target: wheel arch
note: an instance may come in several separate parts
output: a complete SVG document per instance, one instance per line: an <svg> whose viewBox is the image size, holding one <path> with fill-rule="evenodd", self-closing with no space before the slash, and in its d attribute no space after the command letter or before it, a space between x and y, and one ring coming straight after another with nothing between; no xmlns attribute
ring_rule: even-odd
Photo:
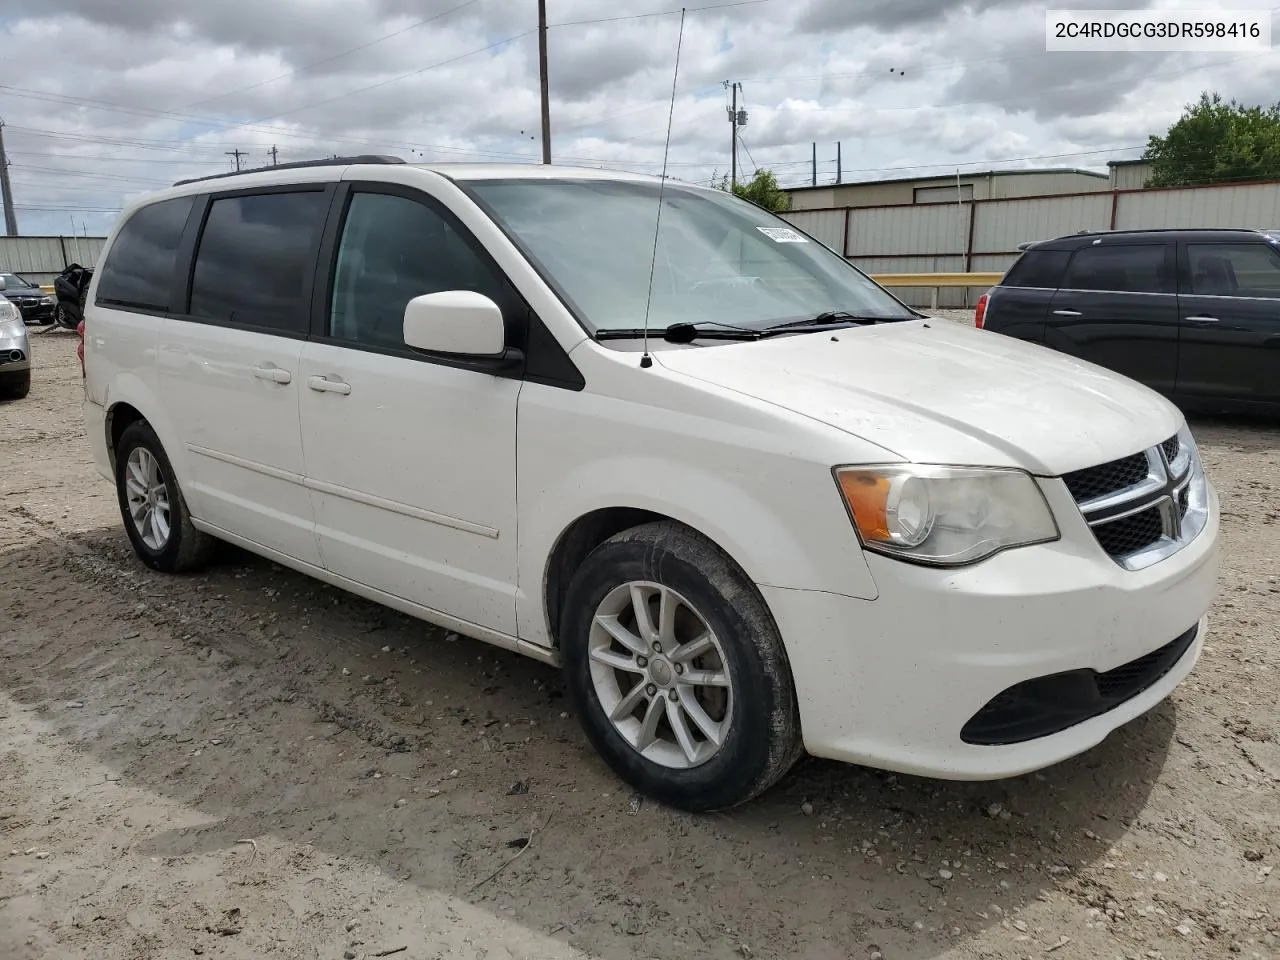
<svg viewBox="0 0 1280 960"><path fill-rule="evenodd" d="M149 422L145 416L134 406L130 403L125 401L119 401L107 408L104 425L108 459L113 471L116 467L116 451L125 430L135 422Z"/></svg>
<svg viewBox="0 0 1280 960"><path fill-rule="evenodd" d="M756 585L740 561L715 538L685 520L654 510L628 506L615 506L594 509L576 518L561 532L548 556L543 582L543 604L549 636L554 647L558 648L563 605L572 578L593 550L620 533L653 523L668 523L676 525L713 545L747 584ZM763 594L759 594L762 604L769 611L769 605Z"/></svg>
<svg viewBox="0 0 1280 960"><path fill-rule="evenodd" d="M116 446L125 429L135 422L146 422L157 435L181 486L185 489L189 486L189 460L186 448L180 441L180 436L170 419L164 414L162 405L145 381L136 376L120 376L111 383L104 399L104 442L107 448L108 463L114 472Z"/></svg>

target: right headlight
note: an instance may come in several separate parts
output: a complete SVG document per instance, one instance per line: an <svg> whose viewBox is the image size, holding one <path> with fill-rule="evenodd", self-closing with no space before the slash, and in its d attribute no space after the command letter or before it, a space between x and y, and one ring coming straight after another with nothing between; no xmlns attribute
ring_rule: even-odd
<svg viewBox="0 0 1280 960"><path fill-rule="evenodd" d="M0 323L12 321L17 321L21 322L21 315L17 308L11 301L0 295Z"/></svg>
<svg viewBox="0 0 1280 960"><path fill-rule="evenodd" d="M1033 477L1025 471L1005 468L981 468L920 465L838 466L833 472L858 535L866 548L907 561L940 566L955 566L976 562L1005 549L1057 540L1060 535L1053 514Z"/></svg>

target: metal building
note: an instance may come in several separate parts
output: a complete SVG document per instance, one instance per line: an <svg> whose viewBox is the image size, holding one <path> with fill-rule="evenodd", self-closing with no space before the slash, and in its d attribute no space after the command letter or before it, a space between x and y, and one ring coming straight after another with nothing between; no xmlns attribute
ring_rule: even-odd
<svg viewBox="0 0 1280 960"><path fill-rule="evenodd" d="M1071 168L1005 170L942 176L916 177L790 188L793 210L900 205L941 202L963 202L1111 190L1110 178L1106 174Z"/></svg>
<svg viewBox="0 0 1280 960"><path fill-rule="evenodd" d="M1018 257L1020 244L1087 230L1220 227L1280 228L1280 181L1178 188L1105 188L1069 193L963 199L940 199L793 210L783 216L869 274L958 273L1003 272ZM944 307L970 307L981 291L975 288L942 289L937 305ZM931 288L898 287L893 291L914 306L930 305L934 292ZM1126 171L1139 165L1120 166Z"/></svg>
<svg viewBox="0 0 1280 960"><path fill-rule="evenodd" d="M1110 188L1119 190L1138 189L1145 189L1147 179L1151 176L1153 167L1149 161L1139 159L1135 160L1109 161Z"/></svg>

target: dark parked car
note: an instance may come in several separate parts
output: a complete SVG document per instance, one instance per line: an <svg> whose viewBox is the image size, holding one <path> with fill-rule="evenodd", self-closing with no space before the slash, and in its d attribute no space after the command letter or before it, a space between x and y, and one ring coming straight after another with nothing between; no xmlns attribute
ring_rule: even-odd
<svg viewBox="0 0 1280 960"><path fill-rule="evenodd" d="M1280 411L1280 231L1240 229L1183 229L1081 233L1026 245L1023 252L999 283L979 299L976 321L979 327L1047 346L1129 376L1184 405L1229 410Z"/></svg>
<svg viewBox="0 0 1280 960"><path fill-rule="evenodd" d="M18 308L23 320L29 324L35 323L46 325L53 322L56 304L53 297L44 293L39 285L17 274L0 271L0 276L5 280L5 287L2 294Z"/></svg>

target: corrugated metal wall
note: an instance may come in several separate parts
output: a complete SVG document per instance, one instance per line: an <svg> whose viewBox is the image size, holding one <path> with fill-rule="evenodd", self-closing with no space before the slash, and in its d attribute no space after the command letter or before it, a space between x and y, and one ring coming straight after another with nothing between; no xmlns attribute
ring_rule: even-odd
<svg viewBox="0 0 1280 960"><path fill-rule="evenodd" d="M1254 184L1249 185L1150 191L1120 194L1115 227L1122 229L1138 229L1168 227L1252 227L1269 228L1280 227L1280 184Z"/></svg>
<svg viewBox="0 0 1280 960"><path fill-rule="evenodd" d="M105 237L50 237L0 237L0 271L17 273L35 282L43 284L51 283L55 276L72 263L93 267L105 243Z"/></svg>
<svg viewBox="0 0 1280 960"><path fill-rule="evenodd" d="M1047 239L1085 229L1097 229L1109 223L1112 199L1109 193L983 203L976 207L972 251L988 253L1016 253L1018 244L1027 241Z"/></svg>
<svg viewBox="0 0 1280 960"><path fill-rule="evenodd" d="M797 227L838 253L843 253L844 243L845 211L837 209L819 211L796 211L788 214L787 219Z"/></svg>
<svg viewBox="0 0 1280 960"><path fill-rule="evenodd" d="M844 254L851 257L902 255L963 254L968 233L968 214L972 205L948 203L862 209L856 209L851 213L848 246Z"/></svg>
<svg viewBox="0 0 1280 960"><path fill-rule="evenodd" d="M968 272L1004 271L1016 260L1018 244L1089 230L1103 230L1114 229L1143 229L1169 227L1248 227L1280 229L1280 182L1195 188L1091 192L1026 199L983 200L967 203L908 204L788 213L784 215L808 231L848 219L848 243L842 253L867 273ZM975 302L980 290L944 289L940 291L939 306L966 306ZM895 288L895 293L914 306L929 306L933 292L926 288Z"/></svg>

